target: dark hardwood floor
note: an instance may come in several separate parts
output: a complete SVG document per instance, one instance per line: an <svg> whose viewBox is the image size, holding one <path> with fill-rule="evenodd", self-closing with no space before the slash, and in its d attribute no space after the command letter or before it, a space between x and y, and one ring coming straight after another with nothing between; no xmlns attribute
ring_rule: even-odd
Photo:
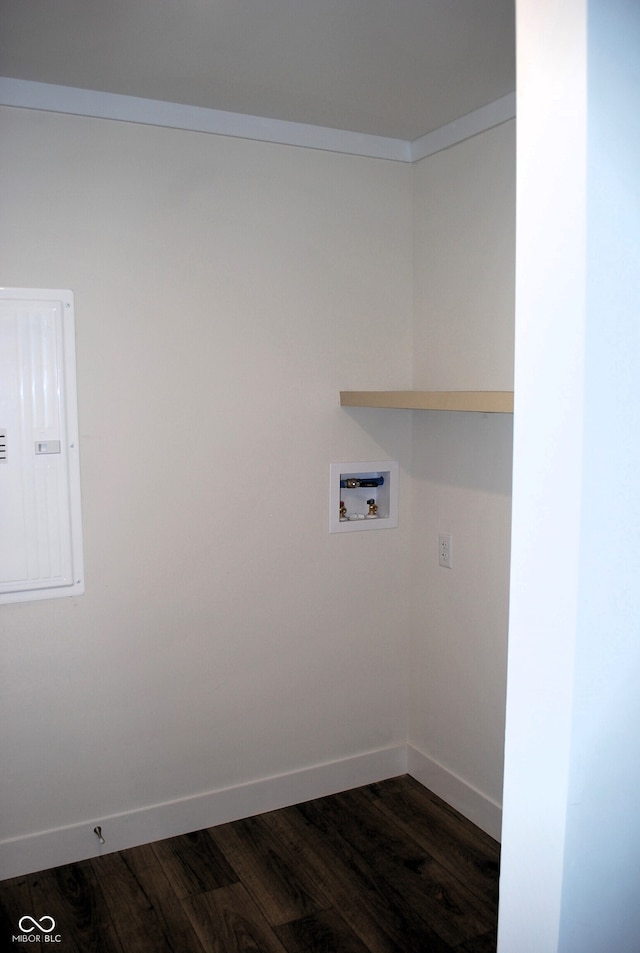
<svg viewBox="0 0 640 953"><path fill-rule="evenodd" d="M55 919L55 930L48 934L48 948L67 953L423 953L494 953L496 942L499 845L408 775L221 826L0 883L0 940L3 949L19 949L25 942L12 942L22 915ZM44 936L30 947L45 948Z"/></svg>

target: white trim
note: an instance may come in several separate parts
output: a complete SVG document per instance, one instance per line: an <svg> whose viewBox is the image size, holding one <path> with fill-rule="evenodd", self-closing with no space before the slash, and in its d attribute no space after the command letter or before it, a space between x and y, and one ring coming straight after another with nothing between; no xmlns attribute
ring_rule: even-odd
<svg viewBox="0 0 640 953"><path fill-rule="evenodd" d="M10 106L158 126L302 147L375 158L410 161L410 144L403 140L205 108L116 94L0 77L0 105Z"/></svg>
<svg viewBox="0 0 640 953"><path fill-rule="evenodd" d="M117 815L89 818L81 823L37 833L0 842L0 880L90 858L213 826L405 774L407 769L405 744L400 744L295 771L146 807ZM106 843L101 847L93 830L98 824Z"/></svg>
<svg viewBox="0 0 640 953"><path fill-rule="evenodd" d="M413 141L385 137L167 102L63 86L0 77L0 105L150 125L322 150L346 154L408 162L417 161L514 118L516 101L514 92Z"/></svg>
<svg viewBox="0 0 640 953"><path fill-rule="evenodd" d="M414 162L434 154L515 118L516 114L516 96L514 92L419 138L410 143L410 160Z"/></svg>
<svg viewBox="0 0 640 953"><path fill-rule="evenodd" d="M0 842L0 880L22 875L157 841L189 832L203 829L408 773L416 780L444 800L495 839L500 840L501 824L501 806L413 745L400 744L363 753L355 756L200 794L105 817L97 816L76 824L10 839ZM106 843L100 846L93 829L98 824L101 828Z"/></svg>
<svg viewBox="0 0 640 953"><path fill-rule="evenodd" d="M501 805L491 799L431 757L410 744L407 747L407 772L414 778L453 807L496 840L500 840L501 836L502 810Z"/></svg>

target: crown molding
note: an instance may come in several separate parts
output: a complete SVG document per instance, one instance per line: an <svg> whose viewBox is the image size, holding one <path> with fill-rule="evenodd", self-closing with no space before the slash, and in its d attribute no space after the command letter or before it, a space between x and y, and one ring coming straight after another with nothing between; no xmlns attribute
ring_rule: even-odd
<svg viewBox="0 0 640 953"><path fill-rule="evenodd" d="M402 140L205 108L109 93L0 77L0 105L10 106L178 129L370 157L410 162L409 144Z"/></svg>
<svg viewBox="0 0 640 953"><path fill-rule="evenodd" d="M427 157L515 118L516 114L516 96L514 92L427 134L415 140L410 143L410 161L414 162Z"/></svg>
<svg viewBox="0 0 640 953"><path fill-rule="evenodd" d="M361 156L406 162L414 162L513 118L515 114L515 93L497 101L413 141L371 135L355 132L135 97L17 79L0 77L0 105L185 130Z"/></svg>

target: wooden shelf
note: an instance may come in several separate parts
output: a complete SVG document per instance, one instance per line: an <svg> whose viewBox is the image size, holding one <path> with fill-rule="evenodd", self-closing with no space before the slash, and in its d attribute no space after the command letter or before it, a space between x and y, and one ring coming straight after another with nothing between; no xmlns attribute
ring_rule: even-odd
<svg viewBox="0 0 640 953"><path fill-rule="evenodd" d="M340 406L429 410L467 412L500 413L513 413L513 392L509 391L340 391Z"/></svg>

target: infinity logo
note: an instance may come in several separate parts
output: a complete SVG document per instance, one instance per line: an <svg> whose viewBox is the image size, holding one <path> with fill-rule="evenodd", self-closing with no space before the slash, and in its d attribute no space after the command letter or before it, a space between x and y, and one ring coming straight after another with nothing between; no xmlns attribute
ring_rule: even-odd
<svg viewBox="0 0 640 953"><path fill-rule="evenodd" d="M26 915L21 917L18 924L20 930L24 933L30 933L35 929L37 929L44 933L51 933L55 927L55 921L51 916L45 915L39 921L30 916ZM48 921L51 925L47 928L43 925L45 921ZM33 925L29 927L25 926L25 922L29 922Z"/></svg>

